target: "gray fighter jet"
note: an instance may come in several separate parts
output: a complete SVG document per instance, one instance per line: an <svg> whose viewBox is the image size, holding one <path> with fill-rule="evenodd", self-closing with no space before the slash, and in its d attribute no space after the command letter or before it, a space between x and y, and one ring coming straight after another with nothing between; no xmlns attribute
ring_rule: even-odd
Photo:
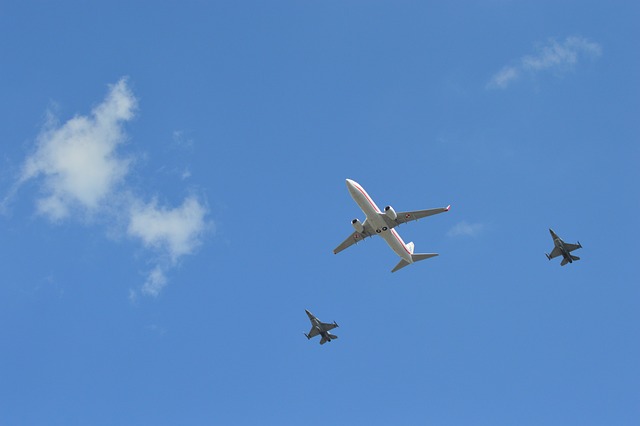
<svg viewBox="0 0 640 426"><path fill-rule="evenodd" d="M311 321L312 327L308 334L305 333L305 336L309 339L318 335L322 335L321 336L320 344L322 345L328 341L330 341L339 337L328 332L339 325L335 321L332 323L322 323L320 320L307 310L305 308L305 311Z"/></svg>
<svg viewBox="0 0 640 426"><path fill-rule="evenodd" d="M545 253L545 254L549 260L561 255L564 257L561 263L561 267L567 264L580 259L579 257L571 255L570 252L571 252L582 247L580 243L575 244L565 243L552 229L548 229L553 239L554 247L550 254Z"/></svg>

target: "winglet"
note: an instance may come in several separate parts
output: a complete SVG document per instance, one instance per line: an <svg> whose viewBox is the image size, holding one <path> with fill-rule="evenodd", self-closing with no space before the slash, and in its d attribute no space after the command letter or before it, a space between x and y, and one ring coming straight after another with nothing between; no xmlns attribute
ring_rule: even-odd
<svg viewBox="0 0 640 426"><path fill-rule="evenodd" d="M445 211L449 211L451 206L452 205L448 205L445 209Z"/></svg>

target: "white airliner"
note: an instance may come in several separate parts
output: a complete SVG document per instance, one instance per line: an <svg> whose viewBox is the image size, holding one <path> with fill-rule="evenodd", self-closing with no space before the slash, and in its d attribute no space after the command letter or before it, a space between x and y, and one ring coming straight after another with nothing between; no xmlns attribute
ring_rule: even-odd
<svg viewBox="0 0 640 426"><path fill-rule="evenodd" d="M443 212L449 211L450 207L404 212L397 212L390 206L386 206L383 213L363 188L355 181L347 178L346 183L351 195L367 217L363 224L357 219L352 219L352 224L355 230L344 242L334 249L334 255L372 235L380 235L401 259L391 272L394 272L414 262L437 256L437 253L414 253L414 242L405 244L394 228L401 224Z"/></svg>

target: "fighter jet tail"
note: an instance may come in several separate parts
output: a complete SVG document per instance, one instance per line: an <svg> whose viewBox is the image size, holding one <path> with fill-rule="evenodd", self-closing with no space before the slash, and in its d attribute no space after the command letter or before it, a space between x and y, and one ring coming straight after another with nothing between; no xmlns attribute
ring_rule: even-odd
<svg viewBox="0 0 640 426"><path fill-rule="evenodd" d="M411 254L412 262L413 263L433 257L438 256L438 254L436 253L420 253L416 254ZM391 272L395 272L400 269L401 269L410 264L410 263L405 260L406 259L401 259L400 261L394 268Z"/></svg>
<svg viewBox="0 0 640 426"><path fill-rule="evenodd" d="M322 345L329 341L329 342L338 338L338 337L339 336L328 333L327 333L329 338L322 337L319 343Z"/></svg>
<svg viewBox="0 0 640 426"><path fill-rule="evenodd" d="M561 262L561 266L565 266L568 263L570 263L574 261L580 260L580 257L576 256L570 255L570 259L566 258L564 258Z"/></svg>

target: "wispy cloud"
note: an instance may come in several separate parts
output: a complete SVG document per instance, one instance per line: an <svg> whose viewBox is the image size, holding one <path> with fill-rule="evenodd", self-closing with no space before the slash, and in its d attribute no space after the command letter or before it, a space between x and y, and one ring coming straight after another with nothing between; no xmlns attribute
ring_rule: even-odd
<svg viewBox="0 0 640 426"><path fill-rule="evenodd" d="M602 48L600 44L592 42L585 38L574 36L566 38L563 42L559 42L554 39L550 39L547 43L537 48L536 54L532 55L526 55L516 60L514 65L506 66L492 76L486 87L489 89L505 89L512 83L519 79L523 73L533 74L545 71L563 72L574 68L578 63L581 58L587 57L593 59L599 57L602 53Z"/></svg>
<svg viewBox="0 0 640 426"><path fill-rule="evenodd" d="M20 186L31 180L38 182L41 195L36 201L38 211L55 223L84 214L99 215L107 221L114 223L124 220L127 224L126 235L136 240L153 253L152 268L140 290L143 294L157 296L168 283L167 271L177 265L180 258L193 252L200 244L204 233L214 227L206 218L208 211L205 205L195 196L187 196L181 206L173 208L158 205L158 201L144 202L144 197L135 193L126 186L126 178L132 166L132 160L119 154L118 149L127 139L123 126L135 116L137 101L128 86L126 79L122 79L110 87L108 95L88 116L77 116L62 124L58 123L51 114L45 128L37 138L35 150L24 162L18 181L11 194L15 193ZM135 291L129 296L133 301L135 297Z"/></svg>
<svg viewBox="0 0 640 426"><path fill-rule="evenodd" d="M157 265L148 275L147 279L141 289L141 292L146 295L157 297L167 284L167 279L164 268L159 265Z"/></svg>
<svg viewBox="0 0 640 426"><path fill-rule="evenodd" d="M473 237L478 236L484 229L484 225L480 223L469 223L465 221L462 221L453 226L447 233L448 237L453 237L466 236Z"/></svg>
<svg viewBox="0 0 640 426"><path fill-rule="evenodd" d="M107 98L93 110L91 116L76 116L60 126L50 112L45 128L38 137L35 152L25 160L19 180L19 184L38 177L42 177L42 191L44 195L38 199L38 210L52 220L58 221L68 217L71 208L77 207L85 209L89 212L96 211L118 184L122 182L129 169L130 161L117 155L116 148L126 140L122 125L133 118L136 101L127 86L126 80L123 79L111 87Z"/></svg>
<svg viewBox="0 0 640 426"><path fill-rule="evenodd" d="M489 88L500 88L504 89L513 81L519 78L520 74L520 71L518 67L510 66L506 66L501 70L493 76L491 80L487 86Z"/></svg>

